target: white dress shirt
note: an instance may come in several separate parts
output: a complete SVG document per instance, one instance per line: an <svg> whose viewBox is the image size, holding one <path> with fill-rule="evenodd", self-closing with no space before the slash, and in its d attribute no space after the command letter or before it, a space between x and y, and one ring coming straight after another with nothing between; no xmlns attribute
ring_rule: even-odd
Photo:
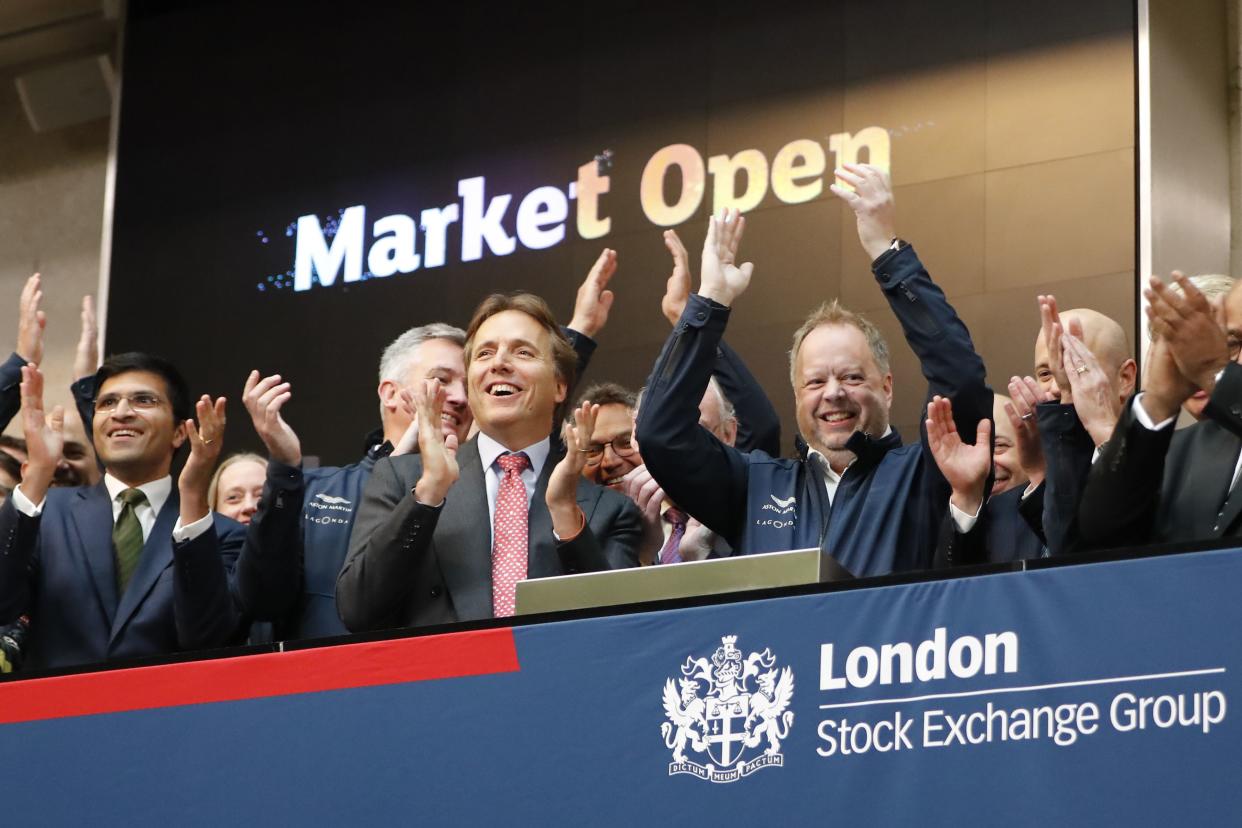
<svg viewBox="0 0 1242 828"><path fill-rule="evenodd" d="M500 456L511 451L481 431L477 438L477 445L485 477L489 515L489 532L495 521L495 511L500 481L504 473L496 462ZM527 492L528 507L533 496L538 479L550 453L550 438L545 438L537 443L512 453L524 453L529 461L529 466L519 474Z"/></svg>
<svg viewBox="0 0 1242 828"><path fill-rule="evenodd" d="M1175 426L1177 414L1158 424L1153 423L1150 417L1141 404L1145 392L1141 392L1135 396L1132 404L1135 417L1144 428L1154 431L1158 431ZM1242 451L1237 459L1229 491L1232 491L1237 484L1242 468Z"/></svg>
<svg viewBox="0 0 1242 828"><path fill-rule="evenodd" d="M135 514L141 526L144 543L148 540L159 513L171 493L172 480L170 475L132 488L139 488L146 496L147 502L135 506ZM178 517L172 533L173 541L179 543L191 540L203 534L212 524L212 514L209 510L206 516L184 527ZM119 498L119 494L130 487L107 472L104 477L104 483L110 497L114 526L124 504ZM47 500L35 505L22 493L19 485L13 492L14 507L20 512L30 517L39 517Z"/></svg>

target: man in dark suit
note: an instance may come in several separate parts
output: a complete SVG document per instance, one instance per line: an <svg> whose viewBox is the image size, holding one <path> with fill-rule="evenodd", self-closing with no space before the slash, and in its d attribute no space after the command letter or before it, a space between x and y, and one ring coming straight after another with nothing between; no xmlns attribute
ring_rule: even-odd
<svg viewBox="0 0 1242 828"><path fill-rule="evenodd" d="M1180 297L1155 276L1146 292L1153 342L1145 371L1146 389L1127 403L1115 430L1091 470L1077 516L1083 549L1242 536L1242 493L1237 485L1242 436L1242 327L1242 292L1234 288L1224 302L1225 330L1221 328L1207 299L1184 275L1173 274L1184 293ZM1177 432L1174 424L1180 408L1199 388L1209 395L1202 420Z"/></svg>
<svg viewBox="0 0 1242 828"><path fill-rule="evenodd" d="M108 359L97 373L98 392L92 426L97 450L106 470L103 482L91 487L49 489L63 445L64 411L58 407L47 416L43 408L43 377L35 365L22 368L21 413L29 455L20 485L0 510L0 624L27 613L33 618L26 667L53 667L219 646L232 642L241 622L229 585L230 573L245 536L239 524L211 514L207 505L207 486L222 444L224 399L201 398L197 404L198 427L190 418L190 398L184 381L171 363L143 354L125 354ZM170 470L175 452L188 441L191 452L174 490Z"/></svg>
<svg viewBox="0 0 1242 828"><path fill-rule="evenodd" d="M576 356L542 299L529 294L489 296L477 309L466 336L467 397L481 433L458 449L457 438L438 427L446 391L432 380L417 390L419 454L380 459L365 488L352 533L349 554L337 583L337 605L346 626L353 631L434 624L512 615L517 580L635 565L640 521L635 505L621 494L589 483L580 476L598 408L587 404L575 412L575 427L567 429L563 456L549 437L556 412L572 382Z"/></svg>

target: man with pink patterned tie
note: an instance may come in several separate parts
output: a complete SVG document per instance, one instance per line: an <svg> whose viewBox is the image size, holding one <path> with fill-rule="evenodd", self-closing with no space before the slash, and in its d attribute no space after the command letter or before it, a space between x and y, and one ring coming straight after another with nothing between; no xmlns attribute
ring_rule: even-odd
<svg viewBox="0 0 1242 828"><path fill-rule="evenodd" d="M565 428L563 450L550 435L556 410L572 385L576 356L541 298L530 294L489 296L477 309L466 334L467 393L480 434L460 446L437 427L445 392L432 380L417 392L420 454L381 459L365 489L354 526L349 555L337 583L337 603L343 622L353 631L436 624L512 615L517 580L633 566L641 529L637 509L627 497L586 481L581 475L599 407L587 402L574 412L574 424Z"/></svg>

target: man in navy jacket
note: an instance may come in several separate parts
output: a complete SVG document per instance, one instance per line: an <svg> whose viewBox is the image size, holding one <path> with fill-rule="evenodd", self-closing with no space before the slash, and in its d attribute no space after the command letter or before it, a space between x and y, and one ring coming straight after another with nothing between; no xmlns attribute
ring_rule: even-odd
<svg viewBox="0 0 1242 828"><path fill-rule="evenodd" d="M734 214L712 221L705 244L700 292L691 299L655 365L637 423L637 434L648 466L669 497L744 554L812 547L824 548L856 576L869 576L930 566L950 490L924 443L906 446L888 424L893 389L886 344L873 325L834 302L821 307L795 335L791 369L800 435L809 448L805 459L789 460L732 449L698 426L698 408L733 301L746 289L754 267L734 261L745 221ZM831 189L856 212L860 240L873 261L872 269L921 364L930 392L953 399L958 431L974 436L980 420L991 418L992 394L985 381L985 369L964 325L925 271L911 247L895 237L891 186L886 173L868 165L846 165L836 176L854 187Z"/></svg>

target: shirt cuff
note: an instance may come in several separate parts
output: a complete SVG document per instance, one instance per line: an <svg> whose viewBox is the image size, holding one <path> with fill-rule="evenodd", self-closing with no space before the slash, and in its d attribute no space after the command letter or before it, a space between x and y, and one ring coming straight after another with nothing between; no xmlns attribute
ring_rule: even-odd
<svg viewBox="0 0 1242 828"><path fill-rule="evenodd" d="M29 517L40 517L44 503L42 502L37 505L32 502L21 492L20 484L13 489L11 496L14 505L18 512Z"/></svg>
<svg viewBox="0 0 1242 828"><path fill-rule="evenodd" d="M210 510L206 516L183 527L179 517L172 532L172 540L176 543L184 543L195 539L207 531L213 524L213 514Z"/></svg>
<svg viewBox="0 0 1242 828"><path fill-rule="evenodd" d="M555 540L559 543L567 542L576 539L586 527L586 521L585 514L579 506L578 511L580 520L578 529L571 535L565 538L560 537L553 528L552 532Z"/></svg>
<svg viewBox="0 0 1242 828"><path fill-rule="evenodd" d="M1141 392L1135 395L1132 405L1135 417L1144 428L1155 431L1162 430L1172 424L1177 419L1176 415L1165 420L1158 424L1154 424L1142 405L1141 401L1146 392Z"/></svg>
<svg viewBox="0 0 1242 828"><path fill-rule="evenodd" d="M950 510L954 523L959 534L968 534L978 521L978 510L975 515L970 515L961 510L950 501Z"/></svg>

